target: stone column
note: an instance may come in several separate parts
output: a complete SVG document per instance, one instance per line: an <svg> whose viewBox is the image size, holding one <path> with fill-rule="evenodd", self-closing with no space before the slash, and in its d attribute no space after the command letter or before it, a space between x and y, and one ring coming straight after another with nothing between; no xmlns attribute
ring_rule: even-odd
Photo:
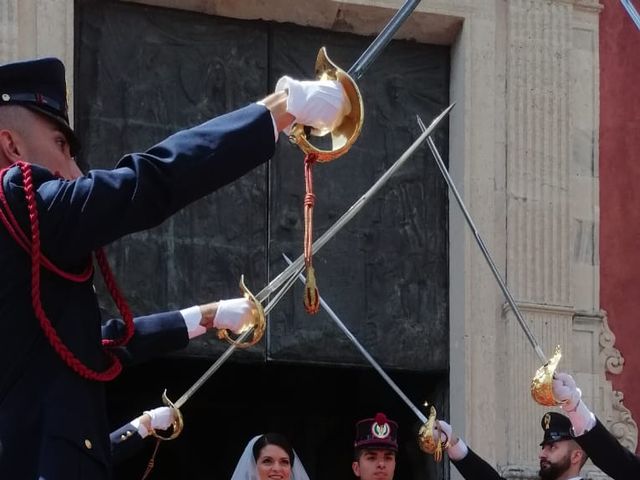
<svg viewBox="0 0 640 480"><path fill-rule="evenodd" d="M570 199L569 166L571 149L570 106L570 62L572 5L566 2L538 0L510 0L508 4L507 22L506 81L507 152L506 167L506 236L507 282L515 298L522 303L521 312L548 356L552 355L555 345L569 346L572 327L572 306L569 203ZM545 410L533 403L528 392L528 384L534 372L542 363L533 352L511 311L507 309L505 317L506 367L502 390L507 419L506 426L510 438L518 438L517 442L507 441L506 465L516 464L519 469L535 464L541 430L536 420ZM565 352L562 367L571 371L569 352Z"/></svg>
<svg viewBox="0 0 640 480"><path fill-rule="evenodd" d="M60 58L68 68L66 74L69 94L73 91L74 13L74 2L66 0L3 0L0 4L0 63L4 63L17 60L48 56L54 56ZM73 98L69 98L70 111L73 106ZM73 118L72 110L69 117Z"/></svg>

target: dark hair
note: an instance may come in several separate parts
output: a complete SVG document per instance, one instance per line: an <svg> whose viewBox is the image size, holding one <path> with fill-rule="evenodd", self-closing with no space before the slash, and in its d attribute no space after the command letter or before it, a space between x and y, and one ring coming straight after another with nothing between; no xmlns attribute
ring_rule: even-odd
<svg viewBox="0 0 640 480"><path fill-rule="evenodd" d="M275 445L283 449L287 453L291 465L293 466L295 455L292 446L286 437L278 433L267 433L258 438L253 447L253 456L256 463L262 449L268 445Z"/></svg>

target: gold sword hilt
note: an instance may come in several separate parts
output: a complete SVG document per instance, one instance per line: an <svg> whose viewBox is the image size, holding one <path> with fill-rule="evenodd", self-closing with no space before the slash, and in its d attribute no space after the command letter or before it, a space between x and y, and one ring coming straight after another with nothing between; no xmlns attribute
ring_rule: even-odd
<svg viewBox="0 0 640 480"><path fill-rule="evenodd" d="M305 154L315 154L318 162L329 162L345 154L351 147L359 136L363 125L364 111L362 96L357 85L351 76L335 64L327 55L325 47L321 47L318 53L315 66L315 79L320 80L333 80L341 84L350 103L351 109L337 126L330 131L319 131L311 130L311 133L320 136L330 133L332 146L331 150L323 150L311 144L308 138L308 128L300 124L294 124L289 137L291 142L296 144Z"/></svg>
<svg viewBox="0 0 640 480"><path fill-rule="evenodd" d="M252 314L254 321L252 325L239 333L241 335L250 329L252 329L252 335L250 339L246 341L239 341L231 337L231 335L228 329L222 329L218 331L218 338L224 340L238 348L247 348L252 346L260 341L266 329L266 318L262 304L258 300L255 296L246 286L244 282L244 275L241 275L239 286L245 298L249 300L252 304Z"/></svg>
<svg viewBox="0 0 640 480"><path fill-rule="evenodd" d="M178 437L181 433L184 427L184 422L182 414L178 407L168 398L167 394L167 390L165 389L162 395L162 400L164 405L172 409L175 413L175 418L171 426L171 433L167 436L162 435L164 434L159 433L154 429L151 430L150 434L159 440L163 441L167 441L172 440Z"/></svg>

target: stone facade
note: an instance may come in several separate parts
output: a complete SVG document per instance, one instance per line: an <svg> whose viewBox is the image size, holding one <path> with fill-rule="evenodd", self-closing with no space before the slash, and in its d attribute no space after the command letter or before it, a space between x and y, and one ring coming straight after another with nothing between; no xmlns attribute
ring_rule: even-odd
<svg viewBox="0 0 640 480"><path fill-rule="evenodd" d="M559 368L574 373L588 403L626 446L637 447L637 425L623 403L622 393L613 391L604 373L619 374L624 364L599 303L598 216L598 132L599 102L598 17L602 6L594 0L424 0L398 35L424 42L452 45L451 98L457 103L450 120L450 171L480 232L527 322L548 355L558 343L565 353ZM450 406L452 426L481 455L498 466L508 478L535 478L542 409L531 401L527 386L539 363L505 301L456 204L450 203ZM364 34L374 34L401 3L397 0L301 0L294 11L287 0L145 0L146 4L195 10L223 16L281 21ZM74 2L63 0L4 0L0 5L0 62L35 56L56 55L73 66L74 36ZM587 477L602 478L591 466ZM68 70L70 90L74 71Z"/></svg>

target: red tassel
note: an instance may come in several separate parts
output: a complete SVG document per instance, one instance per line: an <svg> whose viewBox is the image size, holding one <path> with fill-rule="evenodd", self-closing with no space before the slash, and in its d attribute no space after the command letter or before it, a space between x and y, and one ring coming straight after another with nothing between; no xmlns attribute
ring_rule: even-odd
<svg viewBox="0 0 640 480"><path fill-rule="evenodd" d="M319 294L317 289L314 269L312 264L313 224L313 209L315 202L315 196L313 192L313 184L312 167L318 157L314 154L307 154L304 159L305 169L305 182L306 192L304 204L305 227L304 238L304 256L307 273L304 298L304 305L305 309L308 314L316 314L319 310Z"/></svg>

